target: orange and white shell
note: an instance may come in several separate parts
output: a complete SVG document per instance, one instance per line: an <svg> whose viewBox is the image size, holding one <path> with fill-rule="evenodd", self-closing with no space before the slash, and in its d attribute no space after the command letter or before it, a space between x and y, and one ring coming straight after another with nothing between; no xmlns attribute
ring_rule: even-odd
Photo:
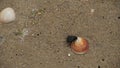
<svg viewBox="0 0 120 68"><path fill-rule="evenodd" d="M74 53L79 54L84 54L88 51L89 47L88 42L86 39L79 37L77 37L77 40L71 43L71 48Z"/></svg>

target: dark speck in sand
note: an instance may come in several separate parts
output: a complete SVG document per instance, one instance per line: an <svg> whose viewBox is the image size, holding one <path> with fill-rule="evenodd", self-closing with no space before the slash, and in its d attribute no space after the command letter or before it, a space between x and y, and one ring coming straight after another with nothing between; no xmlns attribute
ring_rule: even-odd
<svg viewBox="0 0 120 68"><path fill-rule="evenodd" d="M77 68L80 68L80 66L77 66Z"/></svg>
<svg viewBox="0 0 120 68"><path fill-rule="evenodd" d="M98 65L98 68L100 68L100 65Z"/></svg>
<svg viewBox="0 0 120 68"><path fill-rule="evenodd" d="M120 16L117 18L120 19Z"/></svg>
<svg viewBox="0 0 120 68"><path fill-rule="evenodd" d="M39 34L36 35L39 36Z"/></svg>
<svg viewBox="0 0 120 68"><path fill-rule="evenodd" d="M102 59L103 62L105 59Z"/></svg>
<svg viewBox="0 0 120 68"><path fill-rule="evenodd" d="M104 19L106 17L103 16L102 18Z"/></svg>

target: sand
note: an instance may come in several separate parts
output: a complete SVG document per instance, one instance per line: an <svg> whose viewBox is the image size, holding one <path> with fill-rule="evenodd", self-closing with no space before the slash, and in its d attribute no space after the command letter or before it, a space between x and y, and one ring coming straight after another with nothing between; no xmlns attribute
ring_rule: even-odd
<svg viewBox="0 0 120 68"><path fill-rule="evenodd" d="M0 23L0 68L120 68L120 0L0 0L0 11L5 8L7 7L11 7L15 10L16 14L16 20L13 22L6 24L2 23L1 25ZM70 48L66 42L66 37L69 35L73 35L82 37L86 38L89 42L89 46L90 46L89 50L86 54L82 55L77 55L72 52Z"/></svg>

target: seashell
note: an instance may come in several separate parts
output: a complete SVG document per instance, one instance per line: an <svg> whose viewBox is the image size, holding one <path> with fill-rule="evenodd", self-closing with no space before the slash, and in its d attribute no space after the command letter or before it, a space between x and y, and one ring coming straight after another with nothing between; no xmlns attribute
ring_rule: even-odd
<svg viewBox="0 0 120 68"><path fill-rule="evenodd" d="M15 18L15 14L14 9L8 7L8 8L3 9L0 13L0 22L3 23L8 23L14 21L16 17Z"/></svg>
<svg viewBox="0 0 120 68"><path fill-rule="evenodd" d="M75 53L78 54L83 54L87 53L87 52L89 48L88 41L85 39L81 37L72 36L68 36L67 38L67 42L70 43L71 50Z"/></svg>

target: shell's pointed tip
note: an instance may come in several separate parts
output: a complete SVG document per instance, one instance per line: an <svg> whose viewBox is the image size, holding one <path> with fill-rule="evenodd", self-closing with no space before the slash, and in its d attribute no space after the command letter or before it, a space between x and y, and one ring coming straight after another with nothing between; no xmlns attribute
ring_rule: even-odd
<svg viewBox="0 0 120 68"><path fill-rule="evenodd" d="M71 43L77 40L77 36L74 36L70 35L68 36L66 41L68 42L66 43Z"/></svg>

